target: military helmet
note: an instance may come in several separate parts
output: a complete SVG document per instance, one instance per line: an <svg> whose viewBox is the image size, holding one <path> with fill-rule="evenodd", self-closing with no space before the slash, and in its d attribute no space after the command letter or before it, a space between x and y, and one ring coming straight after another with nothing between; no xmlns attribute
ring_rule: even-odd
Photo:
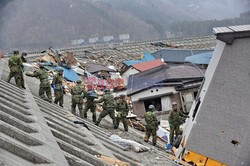
<svg viewBox="0 0 250 166"><path fill-rule="evenodd" d="M13 54L19 54L19 50L18 49L14 49L13 52Z"/></svg>
<svg viewBox="0 0 250 166"><path fill-rule="evenodd" d="M64 69L60 68L59 67L58 72L63 72L63 70Z"/></svg>
<svg viewBox="0 0 250 166"><path fill-rule="evenodd" d="M123 98L125 98L126 95L122 94L118 97Z"/></svg>
<svg viewBox="0 0 250 166"><path fill-rule="evenodd" d="M149 108L151 110L155 108L154 105L150 105Z"/></svg>
<svg viewBox="0 0 250 166"><path fill-rule="evenodd" d="M104 89L104 92L110 92L110 89Z"/></svg>
<svg viewBox="0 0 250 166"><path fill-rule="evenodd" d="M81 83L82 81L81 80L77 80L76 83Z"/></svg>
<svg viewBox="0 0 250 166"><path fill-rule="evenodd" d="M44 68L44 64L41 64L40 62L39 66L40 68Z"/></svg>
<svg viewBox="0 0 250 166"><path fill-rule="evenodd" d="M177 103L175 102L173 102L172 105L177 105Z"/></svg>
<svg viewBox="0 0 250 166"><path fill-rule="evenodd" d="M22 56L27 56L27 52L25 51L23 51L22 54Z"/></svg>

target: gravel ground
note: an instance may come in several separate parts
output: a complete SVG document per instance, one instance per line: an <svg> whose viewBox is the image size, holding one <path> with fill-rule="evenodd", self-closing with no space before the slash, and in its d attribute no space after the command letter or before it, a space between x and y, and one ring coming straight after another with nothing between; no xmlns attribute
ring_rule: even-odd
<svg viewBox="0 0 250 166"><path fill-rule="evenodd" d="M156 147L152 146L152 142L146 143L143 140L143 138L145 133L134 129L130 127L128 132L124 132L122 123L120 123L119 129L116 129L116 130L112 128L111 118L108 117L110 116L106 116L101 122L99 126L104 128L108 132L112 134L119 135L121 138L126 139L132 140L144 145L150 148L150 150L146 152L137 153L132 151L130 153L141 161L143 166L174 166L178 165L176 164L167 157L168 155L164 150L164 145L159 144L158 142ZM34 95L38 96L39 81L38 79L25 76L25 82L30 90ZM64 107L70 110L71 106L71 96L68 94L64 96ZM91 113L88 113L89 119L91 119ZM99 115L99 112L97 112L97 115Z"/></svg>

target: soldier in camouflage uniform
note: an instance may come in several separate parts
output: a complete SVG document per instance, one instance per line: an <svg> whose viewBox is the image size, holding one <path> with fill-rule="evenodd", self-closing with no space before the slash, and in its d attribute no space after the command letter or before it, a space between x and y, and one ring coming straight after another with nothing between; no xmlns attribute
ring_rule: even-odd
<svg viewBox="0 0 250 166"><path fill-rule="evenodd" d="M83 83L79 80L77 80L76 84L77 82L76 86L75 86L71 89L72 101L72 106L71 104L72 112L75 116L76 114L76 107L78 104L78 108L81 116L83 108L83 99L85 95L86 91L85 93L85 88L80 84Z"/></svg>
<svg viewBox="0 0 250 166"><path fill-rule="evenodd" d="M59 69L58 72L58 74L54 75L53 79L52 84L51 84L54 90L55 101L54 102L56 105L59 101L59 104L62 108L63 106L63 96L65 92L64 93L64 88L62 84L63 80L63 69Z"/></svg>
<svg viewBox="0 0 250 166"><path fill-rule="evenodd" d="M116 118L116 128L115 126L116 130L119 126L120 121L124 122L123 123L124 129L126 131L128 131L128 124L127 117L129 109L128 104L125 98L125 95L120 95L120 99L117 103L116 106L116 110L118 113L117 117Z"/></svg>
<svg viewBox="0 0 250 166"><path fill-rule="evenodd" d="M146 134L143 141L148 142L149 139L152 133L152 142L155 147L156 143L157 137L156 133L158 128L158 123L155 113L154 115L155 107L152 105L150 105L148 110L145 115L145 120L147 124L146 125Z"/></svg>
<svg viewBox="0 0 250 166"><path fill-rule="evenodd" d="M89 90L86 96L87 100L85 104L85 107L83 111L83 115L80 116L83 118L87 118L87 113L89 109L90 109L90 110L92 113L92 120L95 124L96 122L96 103L97 105L96 101L93 100L97 98L97 95L94 90L90 89Z"/></svg>
<svg viewBox="0 0 250 166"><path fill-rule="evenodd" d="M8 62L8 65L10 69L10 72L8 77L7 82L11 82L10 81L13 76L15 79L15 80L17 87L21 88L25 88L26 87L22 86L23 67L23 64L21 59L19 55L19 51L14 49L13 54L10 58Z"/></svg>
<svg viewBox="0 0 250 166"><path fill-rule="evenodd" d="M102 119L103 118L107 115L110 114L108 115L112 118L113 122L114 129L116 125L114 112L115 108L115 103L114 98L109 89L107 89L106 88L105 93L102 99L96 102L103 102L103 110L100 114L96 123L94 124L98 125L99 125L99 124Z"/></svg>
<svg viewBox="0 0 250 166"><path fill-rule="evenodd" d="M173 145L174 139L174 132L176 136L176 138L177 138L179 134L179 131L180 123L183 117L186 118L190 117L186 115L181 112L177 109L177 103L175 102L172 103L173 110L171 111L170 112L168 120L169 121L170 129L170 144Z"/></svg>
<svg viewBox="0 0 250 166"><path fill-rule="evenodd" d="M49 78L48 74L46 70L42 64L39 65L39 70L34 72L35 73L29 74L31 73L26 73L27 76L36 77L38 77L40 80L39 90L39 94L40 98L47 101L52 102L51 88L50 85ZM46 97L45 95L46 92Z"/></svg>

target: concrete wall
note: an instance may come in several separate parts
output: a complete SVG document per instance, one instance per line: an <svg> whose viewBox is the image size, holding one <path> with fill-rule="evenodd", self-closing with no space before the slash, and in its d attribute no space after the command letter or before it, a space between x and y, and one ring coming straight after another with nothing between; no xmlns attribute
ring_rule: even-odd
<svg viewBox="0 0 250 166"><path fill-rule="evenodd" d="M136 69L132 67L129 68L129 69L122 74L122 78L124 79L124 85L127 86L127 82L130 75L133 75L140 72Z"/></svg>
<svg viewBox="0 0 250 166"><path fill-rule="evenodd" d="M164 94L165 93L169 93L173 92L174 94L177 93L178 93L175 89L175 87L152 87L154 88L147 89L141 92L135 94L131 96L132 101L135 102L133 101L137 101L140 99L138 98L148 97L152 97L158 95Z"/></svg>

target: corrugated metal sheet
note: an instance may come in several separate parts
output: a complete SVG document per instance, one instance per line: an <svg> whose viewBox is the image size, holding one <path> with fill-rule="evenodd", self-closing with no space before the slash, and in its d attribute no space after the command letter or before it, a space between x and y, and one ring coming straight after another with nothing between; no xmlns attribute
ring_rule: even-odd
<svg viewBox="0 0 250 166"><path fill-rule="evenodd" d="M211 52L207 52L199 54L198 54L191 56L185 58L185 61L190 62L196 64L209 64L211 57L212 59L213 51L209 51Z"/></svg>
<svg viewBox="0 0 250 166"><path fill-rule="evenodd" d="M158 51L152 54L156 59L160 59L163 58L165 62L180 63L186 63L185 58L189 56L198 54L210 51L212 50L187 50L171 49L164 49L159 51Z"/></svg>

